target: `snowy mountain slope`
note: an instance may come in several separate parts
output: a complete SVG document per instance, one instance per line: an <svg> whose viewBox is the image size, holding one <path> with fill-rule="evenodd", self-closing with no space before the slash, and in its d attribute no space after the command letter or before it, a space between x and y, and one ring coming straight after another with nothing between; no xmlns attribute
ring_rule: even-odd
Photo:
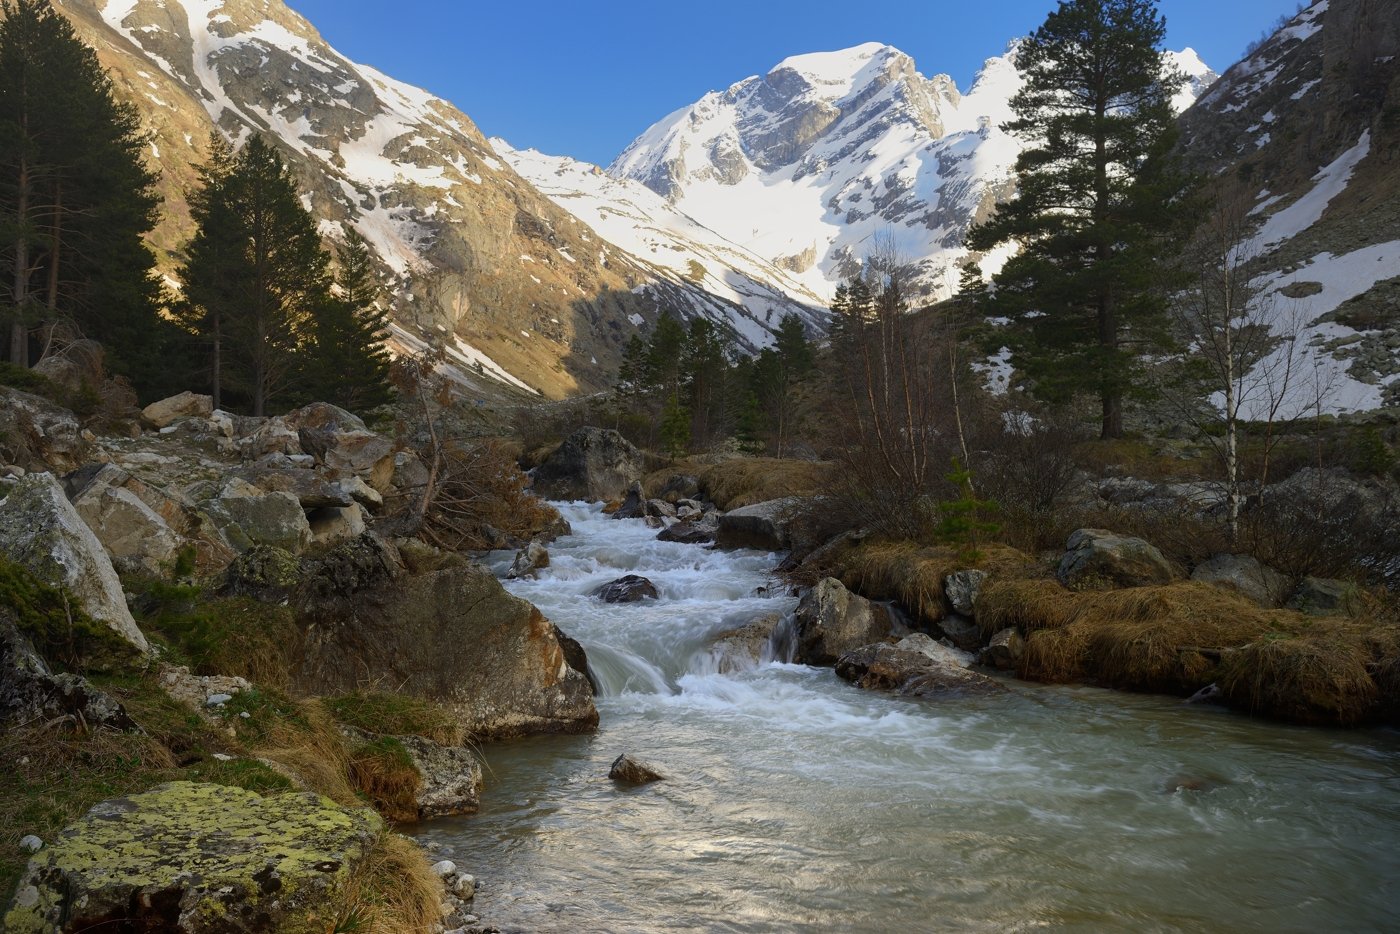
<svg viewBox="0 0 1400 934"><path fill-rule="evenodd" d="M678 283L653 263L634 260L541 194L500 159L470 119L450 104L337 54L308 22L278 0L56 0L113 75L119 91L136 104L153 135L152 164L159 168L167 209L154 239L167 274L178 266L178 251L191 232L186 198L197 183L194 167L205 160L209 135L216 128L237 140L259 131L277 142L307 193L306 202L331 240L353 226L373 245L391 282L400 349L427 340L464 359L463 381L484 388L512 386L554 397L607 385L627 338L666 309L734 321L753 347L766 335L727 285L722 296L709 296L701 283Z"/></svg>
<svg viewBox="0 0 1400 934"><path fill-rule="evenodd" d="M989 59L965 95L948 76L923 77L909 56L890 46L872 43L834 52L800 55L782 61L765 76L748 78L661 119L634 142L609 166L609 175L638 180L709 229L797 274L812 291L826 295L869 251L876 235L892 234L897 248L914 264L920 298L944 299L956 289L967 230L1012 191L1018 141L998 128L1010 118L1009 101L1021 85L1014 41L1003 55ZM1178 101L1184 107L1215 77L1192 51L1172 56L1192 80ZM983 266L994 270L998 259L989 257Z"/></svg>
<svg viewBox="0 0 1400 934"><path fill-rule="evenodd" d="M1302 11L1221 78L1182 118L1185 155L1199 171L1234 181L1253 204L1258 226L1244 247L1274 298L1275 332L1284 337L1298 331L1308 377L1298 383L1296 407L1342 412L1400 406L1400 159L1400 123L1392 115L1400 112L1400 0L1323 0Z"/></svg>
<svg viewBox="0 0 1400 934"><path fill-rule="evenodd" d="M795 313L816 329L825 326L825 301L792 274L739 247L685 215L640 183L607 175L597 166L532 150L515 150L505 140L491 139L495 152L538 190L581 219L606 240L653 269L658 277L688 292L695 312L735 328L752 346L768 344L768 332L786 314ZM735 307L746 309L747 315L735 315Z"/></svg>

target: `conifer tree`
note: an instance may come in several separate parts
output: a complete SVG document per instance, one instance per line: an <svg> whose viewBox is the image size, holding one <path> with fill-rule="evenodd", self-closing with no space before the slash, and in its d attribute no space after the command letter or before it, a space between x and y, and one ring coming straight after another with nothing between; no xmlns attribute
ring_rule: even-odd
<svg viewBox="0 0 1400 934"><path fill-rule="evenodd" d="M154 260L143 239L155 222L154 176L143 163L144 138L135 108L118 102L95 53L78 39L71 25L47 0L4 0L0 25L0 232L9 287L5 310L9 330L10 362L28 365L30 331L41 323L47 336L60 321L105 344L113 367L135 378L139 386L168 367L159 347L169 332L157 313L160 289L152 270Z"/></svg>
<svg viewBox="0 0 1400 934"><path fill-rule="evenodd" d="M389 380L391 359L383 342L389 326L388 310L380 305L381 291L375 276L374 264L368 243L353 229L338 248L339 267L335 292L314 315L314 344L311 366L316 375L312 382L314 396L357 413L366 412L390 401L393 395Z"/></svg>
<svg viewBox="0 0 1400 934"><path fill-rule="evenodd" d="M186 259L181 271L186 301L178 310L186 326L206 343L209 355L209 384L215 408L222 408L224 404L226 322L241 308L241 284L246 277L241 222L237 216L229 187L235 168L236 153L222 135L217 130L210 135L210 158L200 169L201 188L188 198L197 233L186 247Z"/></svg>
<svg viewBox="0 0 1400 934"><path fill-rule="evenodd" d="M1059 401L1077 392L1093 392L1101 401L1103 437L1119 437L1123 428L1123 398L1133 381L1134 361L1161 332L1163 305L1152 290L1157 246L1177 221L1173 199L1183 186L1167 158L1177 135L1170 102L1182 79L1167 70L1161 50L1166 28L1153 0L1064 0L1019 50L1018 63L1026 82L1011 103L1016 119L1005 126L1028 144L1017 159L1018 192L990 221L973 230L968 244L982 252L1011 241L1021 248L996 277L992 308L1013 320L1007 334L1015 365L1030 377L1038 394Z"/></svg>

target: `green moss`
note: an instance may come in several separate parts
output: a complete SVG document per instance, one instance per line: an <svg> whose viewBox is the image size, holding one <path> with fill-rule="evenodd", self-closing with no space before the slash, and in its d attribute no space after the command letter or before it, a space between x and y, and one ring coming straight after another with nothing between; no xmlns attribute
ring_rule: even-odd
<svg viewBox="0 0 1400 934"><path fill-rule="evenodd" d="M338 722L372 734L393 736L412 735L420 736L443 745L460 745L464 739L464 731L458 720L445 709L428 700L397 694L370 692L358 692L325 700L326 705Z"/></svg>
<svg viewBox="0 0 1400 934"><path fill-rule="evenodd" d="M52 382L46 377L27 368L6 362L0 362L0 385L16 389L21 391L48 397L52 397L56 391Z"/></svg>
<svg viewBox="0 0 1400 934"><path fill-rule="evenodd" d="M218 715L229 723L240 741L256 745L273 740L277 733L290 728L298 732L309 733L314 729L301 708L294 700L278 691L266 688L255 688L235 694L232 699L218 709Z"/></svg>
<svg viewBox="0 0 1400 934"><path fill-rule="evenodd" d="M49 664L61 670L79 672L117 671L128 668L141 658L139 651L110 627L91 618L61 589L46 583L18 564L0 556L0 606L13 612L15 623Z"/></svg>
<svg viewBox="0 0 1400 934"><path fill-rule="evenodd" d="M299 634L290 609L243 597L210 597L198 587L150 581L137 605L137 620L143 631L169 648L171 660L186 663L196 674L238 676L275 687L285 687L289 677L290 655Z"/></svg>
<svg viewBox="0 0 1400 934"><path fill-rule="evenodd" d="M186 772L190 780L237 787L260 794L277 794L296 790L294 782L257 759L240 758L224 761L211 758L195 765Z"/></svg>

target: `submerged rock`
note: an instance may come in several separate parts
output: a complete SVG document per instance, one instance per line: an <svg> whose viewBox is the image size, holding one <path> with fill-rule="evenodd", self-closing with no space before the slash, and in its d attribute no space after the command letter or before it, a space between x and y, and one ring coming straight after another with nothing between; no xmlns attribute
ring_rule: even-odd
<svg viewBox="0 0 1400 934"><path fill-rule="evenodd" d="M864 646L842 656L835 666L837 675L861 688L894 691L904 695L921 697L950 694L978 694L998 692L1004 690L996 681L949 661L932 658L923 651L882 643Z"/></svg>
<svg viewBox="0 0 1400 934"><path fill-rule="evenodd" d="M4 930L17 934L111 930L190 932L270 931L283 929L302 910L324 908L371 849L384 824L367 808L345 809L311 792L267 797L229 786L178 782L159 786L145 793L102 802L31 860L4 918Z"/></svg>
<svg viewBox="0 0 1400 934"><path fill-rule="evenodd" d="M629 784L644 784L664 780L665 776L648 765L626 754L622 754L610 766L609 776L612 780Z"/></svg>
<svg viewBox="0 0 1400 934"><path fill-rule="evenodd" d="M797 608L794 620L796 639L796 661L811 665L831 665L845 653L893 634L894 623L888 608L851 593L841 582L833 578L825 578L804 594Z"/></svg>
<svg viewBox="0 0 1400 934"><path fill-rule="evenodd" d="M533 490L542 498L560 500L612 501L622 497L630 483L645 473L645 462L641 453L617 431L586 426L574 432L534 471Z"/></svg>
<svg viewBox="0 0 1400 934"><path fill-rule="evenodd" d="M645 599L659 599L659 591L649 579L635 575L628 575L602 586L594 591L594 595L606 603L628 603L639 602Z"/></svg>
<svg viewBox="0 0 1400 934"><path fill-rule="evenodd" d="M1114 587L1131 587L1168 583L1176 578L1176 571L1158 549L1142 539L1121 535L1101 529L1079 529L1070 536L1056 575L1063 585L1071 589Z"/></svg>

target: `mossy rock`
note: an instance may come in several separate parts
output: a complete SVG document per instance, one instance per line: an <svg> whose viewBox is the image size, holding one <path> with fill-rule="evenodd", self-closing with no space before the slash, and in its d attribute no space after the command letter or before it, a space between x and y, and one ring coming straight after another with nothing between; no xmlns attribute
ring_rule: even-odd
<svg viewBox="0 0 1400 934"><path fill-rule="evenodd" d="M321 912L336 901L348 878L373 847L383 829L383 821L369 809L346 809L317 794L303 793L264 798L248 790L218 785L175 781L144 793L102 802L31 861L3 921L8 932L64 932L103 929L225 932L260 930L297 930L307 911Z"/></svg>

